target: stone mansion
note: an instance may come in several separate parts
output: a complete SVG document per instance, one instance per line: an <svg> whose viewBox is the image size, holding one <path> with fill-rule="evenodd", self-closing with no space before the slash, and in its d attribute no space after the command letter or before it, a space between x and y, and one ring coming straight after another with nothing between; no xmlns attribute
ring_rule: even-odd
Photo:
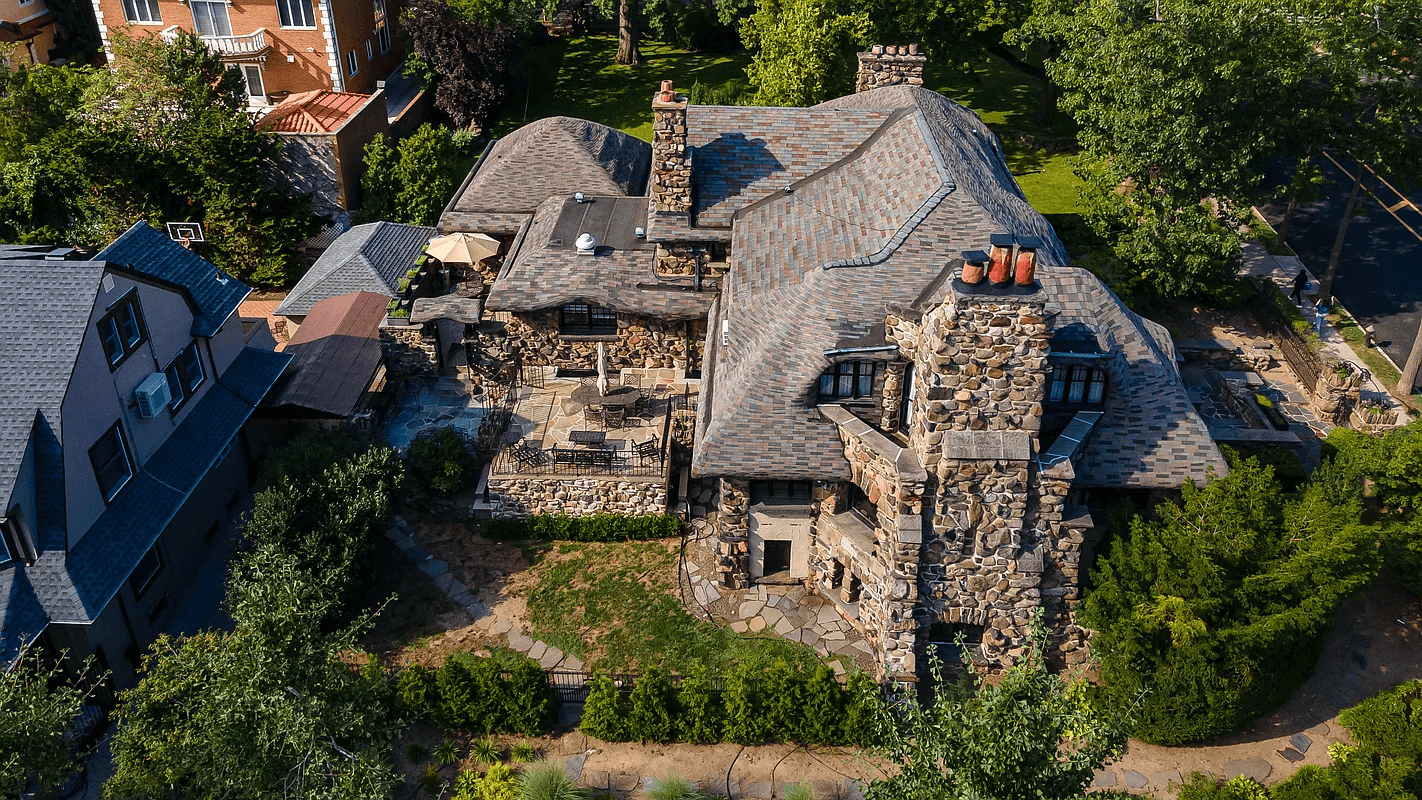
<svg viewBox="0 0 1422 800"><path fill-rule="evenodd" d="M817 588L863 631L884 677L911 680L923 667L924 647L965 635L986 663L1009 663L1021 650L1034 609L1042 608L1064 651L1079 639L1070 610L1079 593L1090 512L1125 494L1144 499L1228 469L1181 383L1174 344L1164 328L1134 314L1090 272L1072 266L1051 225L1028 204L1009 171L998 139L974 113L921 85L924 57L912 47L876 47L860 56L858 92L808 109L694 106L667 81L651 100L655 139L650 145L595 123L565 118L540 119L491 144L440 220L440 232L478 232L501 239L503 260L489 276L480 341L516 347L528 361L574 370L591 368L600 342L615 368L668 370L700 379L690 476L715 482L718 580L734 589L765 580L796 580ZM618 479L609 477L609 508L617 508ZM532 511L567 510L541 501L526 505Z"/></svg>

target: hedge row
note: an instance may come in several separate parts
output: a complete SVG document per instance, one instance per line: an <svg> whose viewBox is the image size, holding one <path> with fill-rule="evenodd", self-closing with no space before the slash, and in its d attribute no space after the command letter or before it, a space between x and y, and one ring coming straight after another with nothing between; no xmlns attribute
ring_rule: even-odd
<svg viewBox="0 0 1422 800"><path fill-rule="evenodd" d="M407 668L400 674L397 691L399 702L412 714L427 716L443 728L484 734L507 733L536 736L550 729L556 714L556 700L540 665L531 659L520 657L510 663L463 652L452 655L436 671L417 665Z"/></svg>
<svg viewBox="0 0 1422 800"><path fill-rule="evenodd" d="M522 520L488 520L483 523L481 529L484 536L495 541L531 539L547 541L608 542L661 539L679 536L681 532L681 519L673 515L628 516L609 512L587 516L571 516L564 514L534 515Z"/></svg>
<svg viewBox="0 0 1422 800"><path fill-rule="evenodd" d="M868 746L874 741L879 709L879 688L870 676L859 671L850 676L847 686L840 686L831 668L821 665L812 670L800 669L781 659L762 672L742 665L732 669L718 687L703 666L694 669L676 686L662 670L651 668L638 678L629 692L602 671L593 676L580 728L584 734L606 741L672 742L678 741L707 744L729 741L746 745L791 741L808 744Z"/></svg>

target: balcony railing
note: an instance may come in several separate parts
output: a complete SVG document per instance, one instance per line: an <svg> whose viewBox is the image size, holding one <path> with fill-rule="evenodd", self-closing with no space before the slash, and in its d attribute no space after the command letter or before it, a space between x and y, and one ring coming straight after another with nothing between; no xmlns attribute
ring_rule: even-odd
<svg viewBox="0 0 1422 800"><path fill-rule="evenodd" d="M259 28L250 34L231 36L201 36L200 38L212 53L220 57L258 56L266 52L269 46L265 36L265 28ZM161 35L165 42L171 44L176 40L180 27L175 25L161 31Z"/></svg>

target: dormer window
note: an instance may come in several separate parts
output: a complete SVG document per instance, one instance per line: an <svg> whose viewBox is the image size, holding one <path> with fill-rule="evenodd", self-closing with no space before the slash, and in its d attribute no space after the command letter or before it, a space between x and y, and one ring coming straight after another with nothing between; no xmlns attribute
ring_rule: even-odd
<svg viewBox="0 0 1422 800"><path fill-rule="evenodd" d="M102 347L111 369L115 369L142 345L147 338L147 333L139 307L136 292L131 292L111 307L107 314L98 321L97 329Z"/></svg>
<svg viewBox="0 0 1422 800"><path fill-rule="evenodd" d="M821 375L819 385L819 396L821 401L838 400L863 400L872 397L877 377L881 369L882 361L840 361Z"/></svg>
<svg viewBox="0 0 1422 800"><path fill-rule="evenodd" d="M1101 405L1104 401L1104 390L1106 383L1106 375L1104 370L1093 366L1075 365L1055 365L1052 372L1047 399L1049 403L1061 405Z"/></svg>

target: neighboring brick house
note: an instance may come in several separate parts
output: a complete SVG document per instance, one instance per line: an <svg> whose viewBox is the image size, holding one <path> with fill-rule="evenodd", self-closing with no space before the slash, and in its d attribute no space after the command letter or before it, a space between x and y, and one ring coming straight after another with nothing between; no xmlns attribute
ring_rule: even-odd
<svg viewBox="0 0 1422 800"><path fill-rule="evenodd" d="M47 7L45 0L0 0L0 67L13 69L23 64L47 64L51 61L50 50L55 46L56 28L56 14Z"/></svg>
<svg viewBox="0 0 1422 800"><path fill-rule="evenodd" d="M199 34L215 54L243 72L254 107L272 104L290 95L317 90L370 94L403 62L403 47L394 29L402 5L396 0L272 0L235 4L220 0L92 0L104 48L111 53L110 29L128 27L131 33L170 37L179 29Z"/></svg>
<svg viewBox="0 0 1422 800"><path fill-rule="evenodd" d="M277 171L294 193L312 195L313 212L333 216L358 207L364 148L370 141L389 130L383 90L370 95L322 90L314 90L288 97L261 119L259 127L275 132L284 144L276 160Z"/></svg>
<svg viewBox="0 0 1422 800"><path fill-rule="evenodd" d="M73 252L0 245L0 486L0 667L8 666L21 648L37 641L51 655L67 652L69 666L92 654L122 688L135 683L142 653L156 636L194 616L193 596L216 607L222 572L202 568L222 563L226 529L247 487L252 464L243 426L289 362L291 356L246 344L237 308L250 289L141 221L91 260L74 260Z"/></svg>
<svg viewBox="0 0 1422 800"><path fill-rule="evenodd" d="M636 148L610 148L607 129L572 119L534 123L494 144L441 220L441 229L512 235L485 307L511 315L501 331L548 364L587 366L589 333L619 346L634 319L644 330L685 324L685 342L704 340L691 475L718 485L715 554L720 583L735 591L766 581L802 581L827 597L865 635L882 677L913 681L924 666L924 647L966 635L986 664L1003 665L1020 656L1031 617L1040 608L1068 659L1082 646L1072 613L1090 550L1091 512L1125 496L1144 502L1228 469L1180 380L1173 342L1163 327L1135 315L1092 273L1073 267L1049 222L1028 204L1007 167L1000 143L976 114L921 86L924 57L911 47L879 47L860 55L859 92L808 109L692 106L667 81L653 99L654 130L647 196L641 196ZM520 158L497 159L514 137L521 137ZM608 187L606 175L636 176ZM596 246L577 247L584 233Z"/></svg>

